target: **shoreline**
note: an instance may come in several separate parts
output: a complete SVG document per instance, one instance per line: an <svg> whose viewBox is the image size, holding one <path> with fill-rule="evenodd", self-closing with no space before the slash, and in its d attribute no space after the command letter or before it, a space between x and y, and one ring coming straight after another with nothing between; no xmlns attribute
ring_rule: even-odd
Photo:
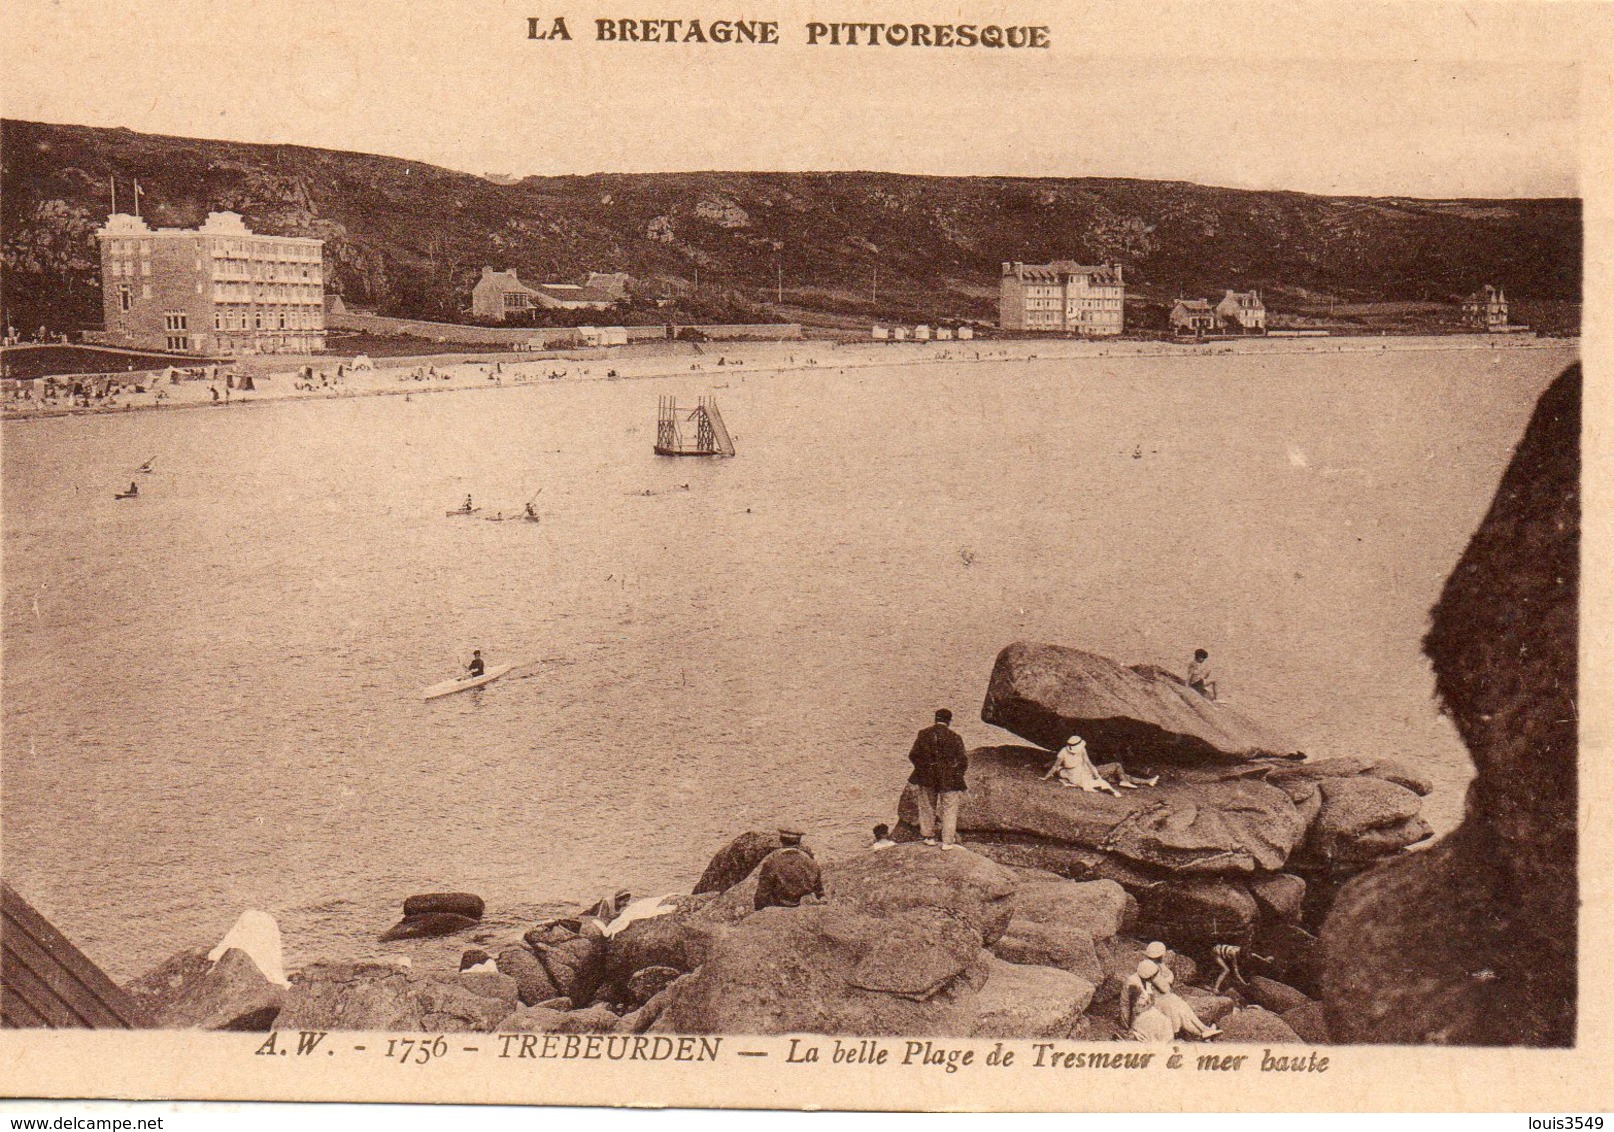
<svg viewBox="0 0 1614 1132"><path fill-rule="evenodd" d="M464 354L399 356L374 360L373 369L344 377L338 384L315 390L290 388L305 365L328 372L351 362L337 355L285 355L249 359L230 369L251 374L255 383L275 381L285 383L216 402L202 379L154 388L109 406L46 406L9 400L0 405L0 421L25 421L157 411L216 409L265 404L485 390L563 382L648 380L697 373L709 377L720 371L781 373L822 368L878 368L909 365L1157 357L1176 358L1271 355L1544 349L1579 349L1580 338L1498 338L1480 335L1359 336L1323 338L1226 340L1198 343L1025 339L943 343L737 342L731 353L699 352L687 345L673 351L612 353L608 350L529 353L468 351ZM398 375L403 370L436 372L423 379Z"/></svg>

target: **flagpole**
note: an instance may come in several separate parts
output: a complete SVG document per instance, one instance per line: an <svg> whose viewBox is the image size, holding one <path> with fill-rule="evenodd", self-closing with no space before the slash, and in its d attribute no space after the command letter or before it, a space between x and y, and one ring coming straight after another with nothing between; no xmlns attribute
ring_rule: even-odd
<svg viewBox="0 0 1614 1132"><path fill-rule="evenodd" d="M117 214L116 190L115 175L109 176L109 181L111 188L111 210L112 214Z"/></svg>
<svg viewBox="0 0 1614 1132"><path fill-rule="evenodd" d="M136 218L140 216L140 191L138 179L134 179L135 214Z"/></svg>

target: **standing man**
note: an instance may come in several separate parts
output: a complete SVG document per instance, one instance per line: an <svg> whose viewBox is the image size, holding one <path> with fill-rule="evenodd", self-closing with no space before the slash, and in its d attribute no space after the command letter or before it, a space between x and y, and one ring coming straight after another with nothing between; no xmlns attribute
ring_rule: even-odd
<svg viewBox="0 0 1614 1132"><path fill-rule="evenodd" d="M908 781L916 786L921 834L926 844L936 845L940 820L940 842L943 849L957 848L957 819L966 783L967 756L963 740L949 728L952 717L950 710L943 708L936 711L934 724L918 733L909 756L914 768Z"/></svg>

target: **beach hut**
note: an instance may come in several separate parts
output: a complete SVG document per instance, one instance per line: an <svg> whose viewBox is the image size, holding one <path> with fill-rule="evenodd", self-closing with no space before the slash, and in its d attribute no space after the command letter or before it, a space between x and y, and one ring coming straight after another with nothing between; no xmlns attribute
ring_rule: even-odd
<svg viewBox="0 0 1614 1132"><path fill-rule="evenodd" d="M956 336L958 340L972 340L974 336L974 331L972 327L966 326L962 326L957 329Z"/></svg>
<svg viewBox="0 0 1614 1132"><path fill-rule="evenodd" d="M873 325L871 335L873 340L880 341L884 341L889 340L890 334L887 328L879 325Z"/></svg>

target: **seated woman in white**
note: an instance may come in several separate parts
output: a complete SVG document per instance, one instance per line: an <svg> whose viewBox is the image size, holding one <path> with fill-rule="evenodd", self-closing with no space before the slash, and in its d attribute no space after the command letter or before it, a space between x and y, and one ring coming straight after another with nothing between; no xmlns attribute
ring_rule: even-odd
<svg viewBox="0 0 1614 1132"><path fill-rule="evenodd" d="M1158 1043L1170 1042L1176 1035L1176 1028L1168 1017L1160 1008L1152 980L1160 967L1146 958L1138 966L1136 973L1128 979L1122 993L1121 1022L1129 1029L1128 1037L1133 1040Z"/></svg>
<svg viewBox="0 0 1614 1132"><path fill-rule="evenodd" d="M1088 754L1085 742L1079 735L1073 735L1055 756L1054 762L1044 776L1043 781L1057 776L1060 785L1079 788L1089 792L1103 792L1119 797L1119 790L1098 774Z"/></svg>
<svg viewBox="0 0 1614 1132"><path fill-rule="evenodd" d="M1146 953L1158 957L1155 972L1145 980L1145 989L1152 993L1155 1007L1166 1017L1173 1027L1173 1034L1182 1033L1201 1039L1211 1038L1221 1033L1220 1029L1203 1022L1184 999L1174 993L1174 974L1164 962L1166 951L1162 943L1152 943ZM1149 958L1143 962L1155 962Z"/></svg>

